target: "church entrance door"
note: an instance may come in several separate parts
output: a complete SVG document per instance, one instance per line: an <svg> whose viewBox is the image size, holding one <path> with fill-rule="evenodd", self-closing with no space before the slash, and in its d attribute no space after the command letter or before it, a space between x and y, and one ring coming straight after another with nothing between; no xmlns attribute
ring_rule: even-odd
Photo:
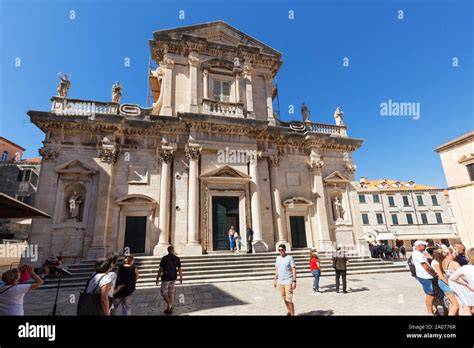
<svg viewBox="0 0 474 348"><path fill-rule="evenodd" d="M212 199L212 210L213 246L213 250L229 250L230 248L228 236L228 231L232 225L236 231L239 231L239 197L226 196L224 197L214 196Z"/></svg>

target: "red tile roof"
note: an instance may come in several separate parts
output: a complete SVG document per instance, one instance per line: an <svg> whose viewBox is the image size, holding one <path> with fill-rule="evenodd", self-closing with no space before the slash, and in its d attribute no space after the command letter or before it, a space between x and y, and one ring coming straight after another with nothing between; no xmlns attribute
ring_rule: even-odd
<svg viewBox="0 0 474 348"><path fill-rule="evenodd" d="M23 151L27 150L26 149L9 140L5 138L0 136L0 140L4 141L10 144L11 145L16 147L22 150Z"/></svg>

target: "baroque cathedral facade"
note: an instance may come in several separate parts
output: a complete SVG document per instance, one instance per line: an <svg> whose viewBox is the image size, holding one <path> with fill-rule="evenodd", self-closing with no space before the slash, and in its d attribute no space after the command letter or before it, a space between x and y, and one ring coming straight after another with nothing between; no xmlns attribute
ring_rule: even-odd
<svg viewBox="0 0 474 348"><path fill-rule="evenodd" d="M112 102L72 99L67 96L70 82L67 76L61 76L57 96L52 97L52 111L28 111L31 121L46 134L40 153L43 159L35 206L51 215L52 219L34 219L30 242L38 244L41 258L59 254L72 261L101 256L108 252L129 251L136 254L163 255L171 243L181 255L195 255L228 249L228 231L231 225L239 232L245 248L247 225L254 230L253 247L255 252L272 251L277 244L285 243L289 249L310 248L332 250L335 245L353 248L367 245L362 231L357 192L354 182L355 165L351 153L361 146L362 140L349 137L340 109L335 111L335 125L314 123L309 120L307 107L302 107L303 121L282 122L272 108L276 92L273 81L282 63L281 53L222 21L208 23L155 32L149 42L151 54L158 67L148 73L154 102L150 108L120 103L122 88L117 82L112 89Z"/></svg>

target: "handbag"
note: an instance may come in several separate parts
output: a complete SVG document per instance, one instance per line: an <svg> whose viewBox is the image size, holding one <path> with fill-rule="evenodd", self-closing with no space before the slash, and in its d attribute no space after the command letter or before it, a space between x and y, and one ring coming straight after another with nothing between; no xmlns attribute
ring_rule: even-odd
<svg viewBox="0 0 474 348"><path fill-rule="evenodd" d="M100 316L104 315L101 303L101 294L96 292L99 286L100 282L105 275L105 273L98 281L96 286L93 291L94 292L88 293L86 292L90 281L95 277L95 275L90 278L87 283L84 292L79 293L79 297L77 309L77 316Z"/></svg>

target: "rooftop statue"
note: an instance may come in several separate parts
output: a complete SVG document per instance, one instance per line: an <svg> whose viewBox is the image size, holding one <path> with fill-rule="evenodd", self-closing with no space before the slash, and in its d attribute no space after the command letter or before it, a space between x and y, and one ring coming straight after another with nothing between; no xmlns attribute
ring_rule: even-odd
<svg viewBox="0 0 474 348"><path fill-rule="evenodd" d="M303 122L309 122L309 116L310 110L309 110L307 105L303 102L303 103L301 107L301 113L303 117Z"/></svg>
<svg viewBox="0 0 474 348"><path fill-rule="evenodd" d="M120 103L120 102L122 95L122 87L119 81L116 81L114 85L112 87L112 102L115 103Z"/></svg>
<svg viewBox="0 0 474 348"><path fill-rule="evenodd" d="M342 110L340 110L340 107L337 107L335 111L334 116L336 123L337 126L342 126L344 125L343 120L343 114L344 114Z"/></svg>
<svg viewBox="0 0 474 348"><path fill-rule="evenodd" d="M60 73L57 75L60 81L58 84L57 89L58 96L61 97L66 98L70 87L70 81L67 75L62 73Z"/></svg>

